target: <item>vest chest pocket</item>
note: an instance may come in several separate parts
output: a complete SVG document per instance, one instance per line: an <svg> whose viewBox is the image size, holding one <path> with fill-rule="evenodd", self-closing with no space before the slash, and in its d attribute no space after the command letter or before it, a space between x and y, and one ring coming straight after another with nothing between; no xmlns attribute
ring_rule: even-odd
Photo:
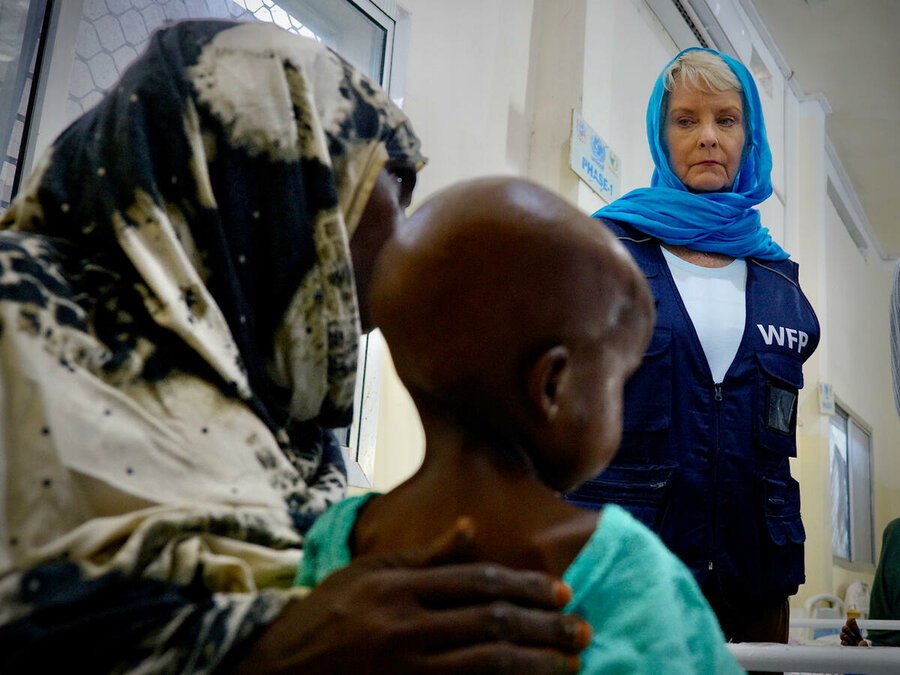
<svg viewBox="0 0 900 675"><path fill-rule="evenodd" d="M611 465L600 475L586 482L565 496L568 501L585 508L598 509L605 503L614 503L620 505L646 526L658 532L665 517L673 482L676 466L673 462L660 465Z"/></svg>
<svg viewBox="0 0 900 675"><path fill-rule="evenodd" d="M617 459L628 464L645 464L658 463L668 459L669 435L672 412L673 371L671 345L671 328L657 326L639 368L627 381L624 392L623 433Z"/></svg>
<svg viewBox="0 0 900 675"><path fill-rule="evenodd" d="M623 427L625 431L653 431L668 428L670 424L672 405L672 356L670 348L671 338L671 329L666 327L657 327L654 331L651 341L645 353L640 367L626 382L624 394L624 408Z"/></svg>
<svg viewBox="0 0 900 675"><path fill-rule="evenodd" d="M758 369L756 392L756 430L759 445L781 456L796 456L796 442L795 437L797 414L798 394L803 385L802 366L801 362L792 356L773 352L761 352L756 354Z"/></svg>

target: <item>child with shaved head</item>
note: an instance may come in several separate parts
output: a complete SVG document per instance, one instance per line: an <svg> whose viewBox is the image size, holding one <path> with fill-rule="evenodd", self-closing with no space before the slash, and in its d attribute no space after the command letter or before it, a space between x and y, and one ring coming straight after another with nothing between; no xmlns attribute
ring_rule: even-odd
<svg viewBox="0 0 900 675"><path fill-rule="evenodd" d="M726 648L715 618L689 572L651 532L614 504L592 512L567 504L558 496L601 471L613 457L621 437L623 384L639 364L653 328L654 310L647 284L621 244L602 226L551 192L521 179L495 178L467 182L444 190L422 205L383 249L373 276L370 299L372 316L387 340L398 373L418 409L427 436L424 463L415 475L390 493L346 499L321 516L307 538L298 583L311 586L358 555L414 550L455 527L463 517L470 530L472 559L561 575L574 592L566 611L581 615L594 630L581 661L582 672L741 672Z"/></svg>

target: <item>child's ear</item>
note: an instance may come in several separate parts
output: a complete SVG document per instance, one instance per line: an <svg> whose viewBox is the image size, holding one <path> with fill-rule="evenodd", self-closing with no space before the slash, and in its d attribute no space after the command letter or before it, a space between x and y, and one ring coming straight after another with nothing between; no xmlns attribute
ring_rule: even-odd
<svg viewBox="0 0 900 675"><path fill-rule="evenodd" d="M557 345L542 353L532 365L528 373L527 386L530 401L544 421L553 421L559 411L562 393L568 374L570 363L570 351L563 345Z"/></svg>

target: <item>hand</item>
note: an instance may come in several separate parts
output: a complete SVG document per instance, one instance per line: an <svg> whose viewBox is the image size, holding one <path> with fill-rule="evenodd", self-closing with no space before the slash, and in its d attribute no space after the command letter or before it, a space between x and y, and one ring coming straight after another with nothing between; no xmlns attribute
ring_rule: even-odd
<svg viewBox="0 0 900 675"><path fill-rule="evenodd" d="M454 529L421 553L361 558L330 576L302 600L290 604L264 632L235 667L233 672L276 673L385 673L575 673L579 668L578 652L590 642L591 627L579 618L557 611L571 598L571 591L562 583L542 573L512 570L492 564L452 562L464 556L472 540L472 523L461 518Z"/></svg>
<svg viewBox="0 0 900 675"><path fill-rule="evenodd" d="M868 642L862 638L861 632L855 618L849 618L843 627L840 634L841 644L845 646L855 646L866 647L870 646Z"/></svg>

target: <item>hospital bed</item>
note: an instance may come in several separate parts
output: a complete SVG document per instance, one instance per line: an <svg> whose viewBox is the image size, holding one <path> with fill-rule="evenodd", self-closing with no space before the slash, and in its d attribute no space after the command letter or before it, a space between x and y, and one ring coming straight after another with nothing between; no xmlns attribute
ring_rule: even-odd
<svg viewBox="0 0 900 675"><path fill-rule="evenodd" d="M900 675L900 647L882 647L856 648L833 645L752 643L729 643L728 647L743 669L767 672L824 673L853 673L859 675ZM810 619L794 618L789 621L792 628L833 629L839 631L843 624L843 619ZM861 629L900 630L900 620L867 620L861 619L857 621Z"/></svg>

